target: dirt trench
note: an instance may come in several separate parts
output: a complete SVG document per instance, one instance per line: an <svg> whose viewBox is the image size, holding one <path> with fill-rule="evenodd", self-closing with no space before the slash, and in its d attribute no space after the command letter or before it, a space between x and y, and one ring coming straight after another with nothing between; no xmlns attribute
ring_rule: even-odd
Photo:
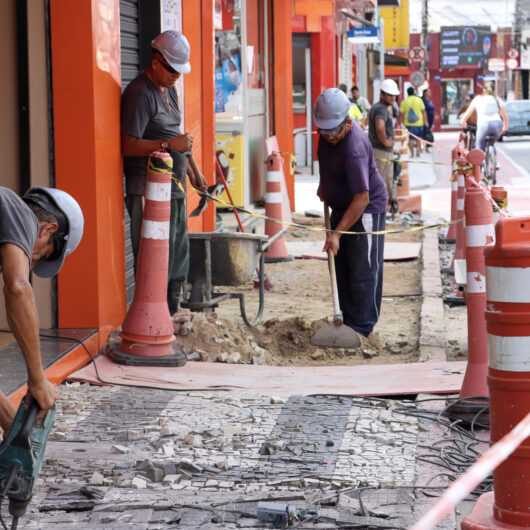
<svg viewBox="0 0 530 530"><path fill-rule="evenodd" d="M263 324L250 330L241 319L238 302L234 300L222 303L214 314L194 313L191 328L187 336L179 336L178 340L191 359L236 363L272 364L276 365L351 364L412 362L417 359L421 304L421 260L385 263L382 313L373 340L364 340L360 349L343 349L319 348L312 345L310 339L316 325L332 313L330 286L326 261L312 259L298 259L293 261L266 265L266 272L273 285L272 291L266 293ZM253 313L257 305L257 292L250 284L232 290L244 292L249 314ZM288 238L301 241L322 240L322 234L300 230L289 234ZM421 240L421 232L387 235L389 241L413 242Z"/></svg>

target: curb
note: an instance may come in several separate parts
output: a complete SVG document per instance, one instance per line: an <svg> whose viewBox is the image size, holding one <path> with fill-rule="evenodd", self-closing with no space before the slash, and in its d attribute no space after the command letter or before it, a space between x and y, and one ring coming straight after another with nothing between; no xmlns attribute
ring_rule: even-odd
<svg viewBox="0 0 530 530"><path fill-rule="evenodd" d="M58 385L65 381L71 374L88 364L91 360L88 356L85 346L94 359L98 354L101 336L101 332L96 331L83 342L84 346L78 344L59 359L45 369L45 374L52 383ZM27 394L27 385L23 385L13 392L8 397L10 402L17 408L22 399Z"/></svg>
<svg viewBox="0 0 530 530"><path fill-rule="evenodd" d="M422 272L422 291L423 297L421 309L420 324L419 355L419 362L438 362L447 360L446 347L446 331L445 326L441 275L440 271L439 252L438 231L424 231L422 250L423 265Z"/></svg>

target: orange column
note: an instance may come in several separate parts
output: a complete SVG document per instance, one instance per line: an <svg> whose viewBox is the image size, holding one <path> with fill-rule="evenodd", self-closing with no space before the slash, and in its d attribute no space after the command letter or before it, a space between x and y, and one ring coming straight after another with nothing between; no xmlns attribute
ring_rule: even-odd
<svg viewBox="0 0 530 530"><path fill-rule="evenodd" d="M78 3L67 0L50 0L52 44L53 110L56 186L69 192L79 201L85 216L85 235L79 248L69 257L58 279L59 327L91 327L106 329L120 325L125 313L124 241L122 174L120 147L120 56L119 33L119 0L84 0Z"/></svg>
<svg viewBox="0 0 530 530"><path fill-rule="evenodd" d="M214 0L201 0L202 52L202 109L203 113L202 124L202 169L210 184L215 183L215 83L214 78L215 68L214 35ZM215 205L213 201L203 216L203 231L214 231L216 222Z"/></svg>
<svg viewBox="0 0 530 530"><path fill-rule="evenodd" d="M292 2L284 0L273 0L273 34L274 66L273 74L274 104L274 128L282 154L286 163L286 182L290 200L291 209L295 209L294 175L290 168L290 158L293 152L293 128L292 91L293 87L292 68L292 33L291 24L293 13Z"/></svg>
<svg viewBox="0 0 530 530"><path fill-rule="evenodd" d="M191 73L184 76L184 105L185 127L188 132L194 136L194 158L211 185L214 181L215 117L214 110L214 32L213 25L214 5L213 0L183 0L183 11L182 15L183 32L189 40L191 47ZM204 215L200 218L189 219L189 228L193 231L209 231L214 229L215 223L215 206L210 205ZM198 195L190 190L188 194L188 212L197 205Z"/></svg>

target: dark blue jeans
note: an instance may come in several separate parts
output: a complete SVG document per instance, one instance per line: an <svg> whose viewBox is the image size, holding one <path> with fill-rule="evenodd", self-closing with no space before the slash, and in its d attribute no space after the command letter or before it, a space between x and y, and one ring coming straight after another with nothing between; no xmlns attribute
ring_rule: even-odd
<svg viewBox="0 0 530 530"><path fill-rule="evenodd" d="M340 240L339 252L335 258L335 262L340 306L343 313L344 323L364 336L368 336L372 331L379 318L382 299L384 258L384 235L343 235ZM363 214L356 224L348 230L355 232L363 232L382 231L385 227L385 213L379 214ZM337 226L344 212L340 211L333 211L331 218L331 224L333 228Z"/></svg>

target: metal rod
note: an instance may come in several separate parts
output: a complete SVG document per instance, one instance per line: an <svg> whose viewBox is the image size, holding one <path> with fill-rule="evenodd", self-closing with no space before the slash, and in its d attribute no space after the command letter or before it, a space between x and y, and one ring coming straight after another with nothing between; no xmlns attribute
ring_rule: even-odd
<svg viewBox="0 0 530 530"><path fill-rule="evenodd" d="M228 184L225 178L224 173L217 158L216 159L216 173L219 177L225 189L226 194L229 200L229 202L233 208L232 210L236 218L239 229L240 232L244 233L245 231L238 211L235 206L231 193L229 189Z"/></svg>

